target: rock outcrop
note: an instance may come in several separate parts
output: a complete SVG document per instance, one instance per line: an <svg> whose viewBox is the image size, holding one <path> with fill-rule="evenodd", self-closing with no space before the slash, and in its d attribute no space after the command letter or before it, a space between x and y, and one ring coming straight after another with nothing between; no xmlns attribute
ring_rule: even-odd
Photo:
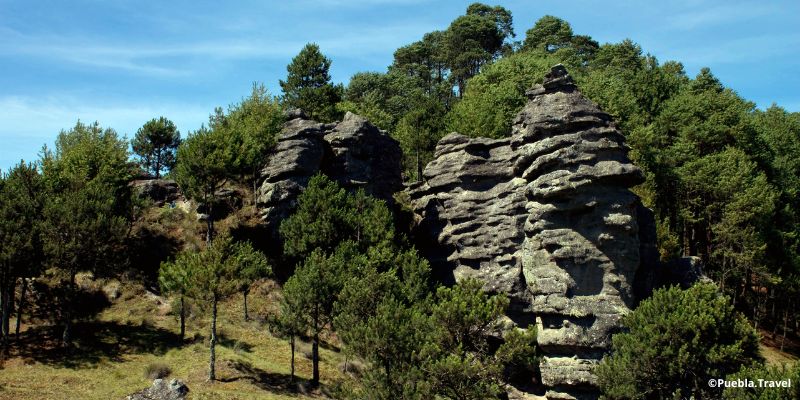
<svg viewBox="0 0 800 400"><path fill-rule="evenodd" d="M392 203L394 193L403 189L400 165L401 151L396 141L361 117L348 112L340 123L325 124L309 120L303 112L295 110L287 114L288 119L283 128L277 143L261 173L262 182L257 192L257 204L266 225L276 239L279 222L287 217L296 204L297 196L304 190L312 176L321 172L349 190L363 188L367 193Z"/></svg>
<svg viewBox="0 0 800 400"><path fill-rule="evenodd" d="M606 113L580 94L564 66L555 66L544 80L526 93L530 99L514 120L511 138L495 140L451 134L439 141L434 159L424 170L424 181L408 188L419 222L416 232L419 246L437 271L451 271L455 281L472 275L484 281L487 291L507 293L513 301L509 315L522 328L535 324L538 329L538 342L544 354L540 367L544 394L549 399L596 398L598 394L593 368L610 345L611 334L618 330L620 318L634 306L639 292L646 292L653 281L649 271L656 264L655 235L651 214L628 188L643 182L643 173L630 162L623 136Z"/></svg>
<svg viewBox="0 0 800 400"><path fill-rule="evenodd" d="M168 382L163 379L154 379L152 386L141 391L133 394L126 397L127 400L181 400L185 399L189 391L188 387L182 382L180 380L174 379Z"/></svg>
<svg viewBox="0 0 800 400"><path fill-rule="evenodd" d="M176 182L172 180L158 179L139 179L131 182L131 186L136 194L141 198L146 198L152 200L156 206L162 206L167 203L171 203L176 201L183 200L183 196Z"/></svg>

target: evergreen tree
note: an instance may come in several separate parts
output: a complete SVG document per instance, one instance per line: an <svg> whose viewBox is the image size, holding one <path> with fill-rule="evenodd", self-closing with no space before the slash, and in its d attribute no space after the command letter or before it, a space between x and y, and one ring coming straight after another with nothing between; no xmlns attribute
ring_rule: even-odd
<svg viewBox="0 0 800 400"><path fill-rule="evenodd" d="M309 116L324 122L328 122L338 119L339 115L335 107L341 99L343 90L340 85L336 86L332 84L329 72L331 61L320 52L319 46L313 43L308 43L287 67L288 74L286 79L279 82L283 92L283 102L288 107L301 109L307 112Z"/></svg>
<svg viewBox="0 0 800 400"><path fill-rule="evenodd" d="M281 235L284 240L284 251L286 255L301 257L306 256L319 247L326 254L332 252L338 244L348 236L347 227L343 225L346 218L347 197L346 192L335 183L322 174L317 174L311 178L304 192L298 197L296 209L292 215L281 223L280 229Z"/></svg>
<svg viewBox="0 0 800 400"><path fill-rule="evenodd" d="M771 366L764 364L756 364L749 366L745 366L740 370L734 374L727 376L725 379L729 381L743 381L745 380L754 381L754 387L735 387L725 388L723 394L723 398L729 400L796 400L800 399L800 385L795 384L800 381L800 363L795 362L794 365L788 364L783 364L779 366ZM762 387L756 379L761 379L767 381L791 381L791 387Z"/></svg>
<svg viewBox="0 0 800 400"><path fill-rule="evenodd" d="M214 235L214 220L213 207L216 191L220 189L227 179L231 164L232 154L225 137L218 131L202 127L197 131L191 134L178 148L175 175L176 180L186 196L205 206L207 210L207 222L206 241L210 245Z"/></svg>
<svg viewBox="0 0 800 400"><path fill-rule="evenodd" d="M100 128L99 124L87 125L78 122L71 131L61 131L57 139L55 152L44 149L42 163L43 177L48 193L42 212L42 231L43 247L48 266L59 272L66 289L61 316L64 327L62 342L65 347L70 345L76 288L75 275L81 271L88 271L98 275L108 275L116 271L123 262L118 255L122 254L131 216L131 197L128 185L131 176L128 164L127 142L119 139L113 130Z"/></svg>
<svg viewBox="0 0 800 400"><path fill-rule="evenodd" d="M422 97L417 100L418 105L403 116L396 128L394 136L399 141L403 151L405 168L417 181L421 180L423 168L433 157L433 151L438 140L442 137L444 129L443 122L445 114L445 110L439 103L428 97Z"/></svg>
<svg viewBox="0 0 800 400"><path fill-rule="evenodd" d="M270 328L278 335L284 337L288 337L291 351L290 366L290 383L293 383L295 378L295 363L296 339L306 333L306 318L305 311L301 304L302 298L291 296L288 297L284 295L281 299L280 306L280 314L271 320Z"/></svg>
<svg viewBox="0 0 800 400"><path fill-rule="evenodd" d="M244 320L249 321L247 298L252 286L258 280L269 277L272 272L265 255L261 252L253 248L251 242L238 242L233 245L232 254L233 252L233 262L237 265L238 269L236 273L238 291L242 294L243 298Z"/></svg>
<svg viewBox="0 0 800 400"><path fill-rule="evenodd" d="M633 312L623 318L623 325L628 330L613 337L612 354L604 358L596 370L601 388L607 399L635 399L691 397L719 398L723 389L710 387L707 381L727 376L758 359L758 335L741 314L735 312L728 298L720 294L713 284L700 283L685 291L675 287L657 290L652 297L641 302Z"/></svg>
<svg viewBox="0 0 800 400"><path fill-rule="evenodd" d="M571 44L574 36L573 31L570 25L567 21L551 15L546 15L536 21L535 25L526 32L526 37L523 44L523 50L530 50L537 49L549 52L554 52Z"/></svg>
<svg viewBox="0 0 800 400"><path fill-rule="evenodd" d="M312 385L319 385L319 343L321 333L327 328L331 321L334 303L341 286L341 271L331 257L326 257L322 250L316 249L306 258L304 263L296 269L295 273L286 283L284 287L284 294L287 318L291 319L292 323L299 327L301 332L308 335L312 338Z"/></svg>
<svg viewBox="0 0 800 400"><path fill-rule="evenodd" d="M163 170L169 171L175 166L175 154L180 142L180 133L173 122L162 116L157 119L153 119L145 123L137 132L131 143L134 153L139 156L141 166L146 170L152 172L157 180Z"/></svg>
<svg viewBox="0 0 800 400"><path fill-rule="evenodd" d="M498 29L493 19L475 14L469 14L460 17L453 21L445 33L444 40L444 52L450 72L450 77L457 88L459 97L463 96L466 89L466 84L468 79L478 74L482 66L493 60L499 53L503 45L503 35Z"/></svg>
<svg viewBox="0 0 800 400"><path fill-rule="evenodd" d="M220 108L212 120L211 129L219 132L225 139L232 157L228 175L249 179L255 195L259 169L264 166L269 151L274 145L284 122L284 118L281 107L277 99L271 96L263 85L254 83L250 96L243 99L238 103L230 106L225 115Z"/></svg>
<svg viewBox="0 0 800 400"><path fill-rule="evenodd" d="M182 252L177 255L177 259L173 262L163 262L160 267L158 280L163 294L176 294L179 298L179 312L180 338L182 342L185 336L186 298L188 296L190 287L190 278L192 263L192 258L194 254L190 252Z"/></svg>
<svg viewBox="0 0 800 400"><path fill-rule="evenodd" d="M41 271L42 259L42 248L39 219L44 199L44 189L41 177L35 164L27 164L22 161L5 174L0 172L0 313L0 329L3 351L5 353L10 333L9 318L13 310L15 290L19 278L22 284L20 297L16 304L16 336L19 336L19 329L29 279L38 275Z"/></svg>
<svg viewBox="0 0 800 400"><path fill-rule="evenodd" d="M367 195L361 190L351 195L324 175L318 174L310 179L306 189L298 198L298 205L293 214L281 223L280 231L284 241L284 251L286 255L297 257L306 256L316 249L320 249L325 254L331 254L342 242L351 241L364 251L373 246L389 246L394 238L391 213L383 202Z"/></svg>
<svg viewBox="0 0 800 400"><path fill-rule="evenodd" d="M255 252L249 244L234 243L228 236L214 242L201 251L187 251L180 254L172 265L168 264L162 269L164 281L168 283L168 287L180 288L185 286L185 293L190 297L197 300L210 307L211 321L209 347L210 351L209 370L208 380L213 382L216 378L216 354L218 311L219 302L238 292L240 282L239 277L239 272L256 264L266 265L266 261L260 253Z"/></svg>
<svg viewBox="0 0 800 400"><path fill-rule="evenodd" d="M465 135L498 138L511 136L511 123L515 115L520 111L527 101L525 93L532 85L534 77L540 77L549 71L552 66L564 62L558 56L535 51L527 51L507 56L485 67L481 73L469 80L469 85L460 102L454 105L451 111L446 115L447 132L455 131Z"/></svg>

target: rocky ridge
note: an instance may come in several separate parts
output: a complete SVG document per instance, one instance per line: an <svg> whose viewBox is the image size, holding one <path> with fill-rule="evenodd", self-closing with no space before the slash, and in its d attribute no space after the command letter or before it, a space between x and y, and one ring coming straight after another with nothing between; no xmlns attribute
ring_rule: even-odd
<svg viewBox="0 0 800 400"><path fill-rule="evenodd" d="M651 288L656 259L654 222L651 214L628 188L644 181L642 171L630 162L624 138L608 115L581 94L563 66L555 66L541 84L526 92L530 100L515 118L510 139L470 138L454 133L443 138L437 146L434 160L423 170L424 181L410 186L408 191L420 220L416 230L419 246L438 271L451 271L455 281L472 275L484 281L487 291L507 293L513 301L509 315L521 328L538 327L538 342L544 354L541 364L541 381L546 399L596 398L598 394L593 368L610 345L611 334L618 329L621 317L634 307L637 297Z"/></svg>
<svg viewBox="0 0 800 400"><path fill-rule="evenodd" d="M447 283L473 276L483 281L486 291L507 294L512 300L508 316L519 328L538 328L538 341L543 353L539 386L529 385L514 391L526 399L535 394L551 399L596 399L599 394L593 368L609 348L611 335L619 329L620 319L648 294L658 279L655 228L652 214L629 189L644 180L641 170L631 163L623 136L610 117L582 95L563 66L558 65L526 94L530 100L515 118L509 139L470 138L453 132L438 142L433 161L425 167L422 181L406 187L417 219L413 234L417 247L431 262L435 273ZM256 199L264 224L277 239L280 222L289 215L313 174L324 173L347 189L364 188L368 193L392 203L394 193L403 189L400 166L401 152L397 142L362 118L349 112L340 123L323 124L309 119L300 111L289 112L276 146L263 169Z"/></svg>

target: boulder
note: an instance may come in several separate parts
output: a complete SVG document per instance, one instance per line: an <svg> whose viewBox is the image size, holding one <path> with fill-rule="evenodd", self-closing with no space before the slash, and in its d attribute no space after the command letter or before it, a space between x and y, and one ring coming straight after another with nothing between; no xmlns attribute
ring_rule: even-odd
<svg viewBox="0 0 800 400"><path fill-rule="evenodd" d="M653 216L629 188L645 181L641 170L630 162L624 137L609 116L581 94L564 67L558 64L545 76L543 83L526 92L529 100L513 121L511 137L503 139L469 138L453 132L438 143L433 161L424 168L423 181L412 185L407 189L419 222L415 231L418 248L430 259L435 272L453 282L470 276L482 279L486 291L506 293L512 301L508 315L522 328L537 326L539 346L542 350L541 379L546 398L596 398L599 394L593 368L611 345L611 335L620 328L620 320L654 285L657 257Z"/></svg>
<svg viewBox="0 0 800 400"><path fill-rule="evenodd" d="M142 179L131 182L131 186L136 194L141 198L147 198L152 200L154 204L160 207L167 203L183 200L183 196L176 182L172 180L158 179Z"/></svg>
<svg viewBox="0 0 800 400"><path fill-rule="evenodd" d="M188 387L181 381L176 379L173 379L168 382L163 379L155 379L151 387L142 390L126 397L127 400L181 400L185 399L189 391Z"/></svg>
<svg viewBox="0 0 800 400"><path fill-rule="evenodd" d="M401 152L398 142L363 118L348 112L340 123L322 124L309 119L301 110L293 110L287 113L288 120L284 125L277 142L260 174L261 178L257 194L257 203L262 219L274 238L278 238L279 223L289 215L296 205L297 198L314 174L323 173L350 191L361 188L369 193L392 204L394 193L403 189L400 164Z"/></svg>

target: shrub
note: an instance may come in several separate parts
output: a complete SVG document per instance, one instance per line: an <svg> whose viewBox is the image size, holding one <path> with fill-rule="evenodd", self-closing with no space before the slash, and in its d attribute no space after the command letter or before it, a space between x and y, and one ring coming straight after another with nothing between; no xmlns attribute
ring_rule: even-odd
<svg viewBox="0 0 800 400"><path fill-rule="evenodd" d="M168 377L172 372L170 368L166 365L162 363L151 363L146 367L145 372L145 377L152 380L157 379L162 379Z"/></svg>
<svg viewBox="0 0 800 400"><path fill-rule="evenodd" d="M716 286L708 283L702 283L685 290L675 287L657 290L652 297L642 302L637 309L622 319L627 331L613 336L612 355L604 357L596 370L601 388L608 399L683 398L721 398L722 389L709 387L708 380L724 377L739 370L742 365L749 365L758 359L758 335L741 314L735 312L728 298L720 294Z"/></svg>

